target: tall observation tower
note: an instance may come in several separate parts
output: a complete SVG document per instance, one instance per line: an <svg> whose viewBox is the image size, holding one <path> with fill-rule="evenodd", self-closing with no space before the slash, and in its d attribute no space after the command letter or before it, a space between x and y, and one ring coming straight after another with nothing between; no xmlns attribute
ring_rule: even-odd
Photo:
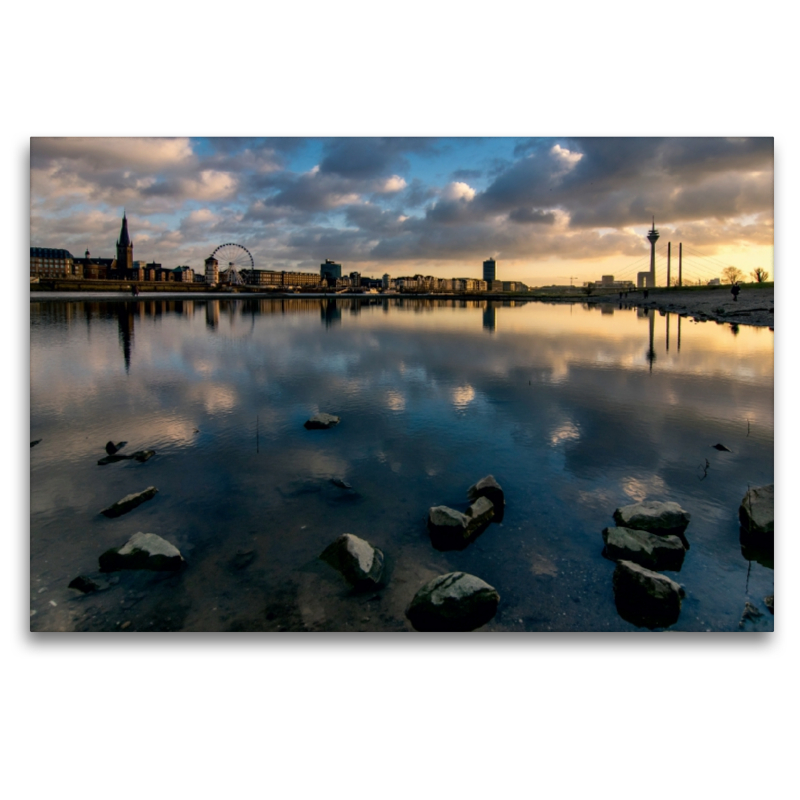
<svg viewBox="0 0 800 800"><path fill-rule="evenodd" d="M659 232L655 229L654 218L653 216L653 227L648 233L647 238L651 245L650 272L648 283L649 288L656 287L655 251L655 246L656 242L659 238Z"/></svg>

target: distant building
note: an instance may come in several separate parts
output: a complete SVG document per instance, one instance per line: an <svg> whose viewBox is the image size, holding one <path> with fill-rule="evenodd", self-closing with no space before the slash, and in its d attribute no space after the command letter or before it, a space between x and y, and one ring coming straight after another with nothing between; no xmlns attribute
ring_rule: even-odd
<svg viewBox="0 0 800 800"><path fill-rule="evenodd" d="M650 288L654 285L652 282L652 273L649 271L645 272L637 272L637 288L642 289L646 288Z"/></svg>
<svg viewBox="0 0 800 800"><path fill-rule="evenodd" d="M327 258L324 263L320 266L320 279L326 281L327 281L328 286L336 286L336 281L342 277L342 265L334 262Z"/></svg>
<svg viewBox="0 0 800 800"><path fill-rule="evenodd" d="M79 277L89 280L101 280L110 279L112 276L111 271L116 267L116 260L105 258L92 258L87 248L83 258L75 258L74 261L76 271Z"/></svg>
<svg viewBox="0 0 800 800"><path fill-rule="evenodd" d="M190 283L194 282L194 271L188 266L179 266L173 270L175 282L186 282Z"/></svg>
<svg viewBox="0 0 800 800"><path fill-rule="evenodd" d="M710 280L709 280L707 285L712 286L717 286L721 285L721 282L719 278L714 278Z"/></svg>
<svg viewBox="0 0 800 800"><path fill-rule="evenodd" d="M529 286L519 281L504 281L500 282L502 287L502 291L507 292L525 292L529 291Z"/></svg>
<svg viewBox="0 0 800 800"><path fill-rule="evenodd" d="M217 259L210 255L205 261L205 282L210 285L219 283L219 263Z"/></svg>
<svg viewBox="0 0 800 800"><path fill-rule="evenodd" d="M382 287L385 291L390 289L391 283L391 278L388 273L383 275L382 280Z"/></svg>
<svg viewBox="0 0 800 800"><path fill-rule="evenodd" d="M496 261L492 257L483 262L483 279L488 285L490 281L492 282L496 280Z"/></svg>
<svg viewBox="0 0 800 800"><path fill-rule="evenodd" d="M30 276L40 278L63 278L82 277L82 272L78 275L75 271L75 260L69 251L61 249L30 247Z"/></svg>
<svg viewBox="0 0 800 800"><path fill-rule="evenodd" d="M355 271L350 273L349 277L350 277L351 286L358 289L361 285L361 274Z"/></svg>
<svg viewBox="0 0 800 800"><path fill-rule="evenodd" d="M615 281L613 275L603 275L600 281L586 283L586 286L591 288L621 291L631 291L635 288L633 282L629 280ZM639 273L639 276L648 276L648 281L650 273Z"/></svg>
<svg viewBox="0 0 800 800"><path fill-rule="evenodd" d="M134 276L133 249L133 244L128 231L126 214L124 210L119 238L116 245L116 251L117 255L115 264L111 269L112 277L122 280L131 279L140 280L143 278L138 274L140 270L135 270L136 274Z"/></svg>

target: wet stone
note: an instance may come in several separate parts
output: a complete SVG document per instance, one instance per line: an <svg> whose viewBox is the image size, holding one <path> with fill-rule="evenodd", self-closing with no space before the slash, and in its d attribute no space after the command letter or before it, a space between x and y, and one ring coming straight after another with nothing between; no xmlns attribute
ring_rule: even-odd
<svg viewBox="0 0 800 800"><path fill-rule="evenodd" d="M158 535L151 533L137 532L122 547L109 549L99 557L100 571L105 572L116 571L126 569L144 569L158 571L174 571L180 569L185 563L180 551L172 544Z"/></svg>
<svg viewBox="0 0 800 800"><path fill-rule="evenodd" d="M660 535L641 530L637 530L623 527L609 527L601 531L605 544L604 556L614 561L627 560L652 570L670 570L677 571L681 569L686 552L682 539L675 535Z"/></svg>
<svg viewBox="0 0 800 800"><path fill-rule="evenodd" d="M102 514L107 517L112 518L118 517L130 511L155 496L158 491L156 487L150 486L141 492L130 494L100 512Z"/></svg>
<svg viewBox="0 0 800 800"><path fill-rule="evenodd" d="M774 484L750 488L743 498L739 508L739 518L743 530L755 540L766 541L772 538L774 534Z"/></svg>
<svg viewBox="0 0 800 800"><path fill-rule="evenodd" d="M384 556L381 550L372 546L369 542L349 533L345 533L340 536L320 554L319 558L341 573L350 584L359 589L373 589L380 585L383 576Z"/></svg>
<svg viewBox="0 0 800 800"><path fill-rule="evenodd" d="M325 413L319 413L314 415L303 424L306 429L327 429L336 425L340 422L340 418L337 416Z"/></svg>
<svg viewBox="0 0 800 800"><path fill-rule="evenodd" d="M102 587L96 582L90 578L85 576L78 576L68 584L68 588L75 589L85 594L99 590Z"/></svg>
<svg viewBox="0 0 800 800"><path fill-rule="evenodd" d="M433 546L440 550L455 550L464 549L485 530L494 517L494 508L491 502L485 497L479 497L469 508L465 514L446 506L436 506L429 509L427 525Z"/></svg>
<svg viewBox="0 0 800 800"><path fill-rule="evenodd" d="M766 606L770 613L774 615L774 594L764 598L764 602Z"/></svg>
<svg viewBox="0 0 800 800"><path fill-rule="evenodd" d="M496 589L478 577L462 572L453 572L435 577L418 590L405 612L413 627L419 631L470 631L485 625L495 616L500 597Z"/></svg>
<svg viewBox="0 0 800 800"><path fill-rule="evenodd" d="M686 591L678 583L665 576L627 560L618 561L613 577L613 586L617 610L622 618L635 625L648 628L667 627L677 622L681 609L681 603Z"/></svg>
<svg viewBox="0 0 800 800"><path fill-rule="evenodd" d="M467 490L468 498L472 503L480 497L485 497L491 502L494 507L494 521L498 523L502 521L504 513L505 500L503 490L492 474L490 474L480 480Z"/></svg>
<svg viewBox="0 0 800 800"><path fill-rule="evenodd" d="M747 600L739 623L739 628L743 628L748 621L753 622L763 616L762 612L754 605Z"/></svg>
<svg viewBox="0 0 800 800"><path fill-rule="evenodd" d="M613 517L618 526L640 530L644 530L658 534L683 534L690 521L690 515L677 502L644 501L617 508L614 512Z"/></svg>

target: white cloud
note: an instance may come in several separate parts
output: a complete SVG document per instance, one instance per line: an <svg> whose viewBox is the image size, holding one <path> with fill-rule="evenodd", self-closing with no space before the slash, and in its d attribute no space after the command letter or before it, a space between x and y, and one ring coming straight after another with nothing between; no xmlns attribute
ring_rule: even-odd
<svg viewBox="0 0 800 800"><path fill-rule="evenodd" d="M476 191L466 183L462 182L451 182L446 185L442 191L442 196L445 200L449 200L453 201L463 199L470 201L475 197Z"/></svg>

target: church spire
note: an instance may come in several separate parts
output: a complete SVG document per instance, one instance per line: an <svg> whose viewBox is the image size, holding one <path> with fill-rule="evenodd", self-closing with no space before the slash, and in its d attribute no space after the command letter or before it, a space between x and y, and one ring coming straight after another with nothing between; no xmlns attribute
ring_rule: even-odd
<svg viewBox="0 0 800 800"><path fill-rule="evenodd" d="M127 221L125 210L123 210L123 216L118 246L123 247L128 247L132 245L128 232Z"/></svg>

